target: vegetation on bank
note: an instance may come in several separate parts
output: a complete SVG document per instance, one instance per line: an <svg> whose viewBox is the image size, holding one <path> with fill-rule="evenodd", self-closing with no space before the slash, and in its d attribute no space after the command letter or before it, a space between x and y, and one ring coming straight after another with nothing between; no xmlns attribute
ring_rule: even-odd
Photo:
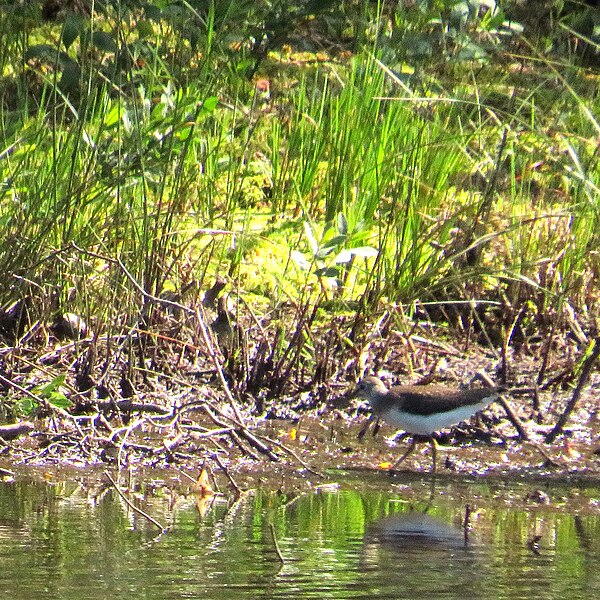
<svg viewBox="0 0 600 600"><path fill-rule="evenodd" d="M562 380L574 379L577 355L584 357L595 334L599 297L599 135L595 31L583 27L597 9L576 5L560 12L550 1L538 5L547 10L532 28L522 2L393 2L143 1L91 2L0 3L1 49L0 268L5 280L0 287L0 410L5 420L57 410L83 411L91 398L130 398L162 381L167 389L186 375L202 380L216 374L236 399L251 399L257 412L265 411L264 398L302 394L334 379L354 379L363 367L384 366L397 372L430 368L431 355L417 357L409 337L425 322L471 337L504 356L504 378L509 348L538 358L537 384L549 384L553 355L575 355ZM400 355L384 341L393 334L403 341ZM307 404L317 406L329 393L322 388Z"/></svg>

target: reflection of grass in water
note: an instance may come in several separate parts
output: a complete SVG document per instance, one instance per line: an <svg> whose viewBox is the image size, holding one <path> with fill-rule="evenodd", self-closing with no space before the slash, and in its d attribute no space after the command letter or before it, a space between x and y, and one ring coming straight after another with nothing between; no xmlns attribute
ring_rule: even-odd
<svg viewBox="0 0 600 600"><path fill-rule="evenodd" d="M264 589L288 595L292 589L307 595L321 593L349 597L349 590L375 597L389 597L393 589L397 596L414 587L431 596L433 590L462 590L466 582L484 598L497 591L522 596L524 589L557 597L564 587L594 589L597 584L595 547L600 525L593 506L559 505L560 499L574 495L571 485L557 485L550 489L552 503L548 506L524 505L523 498L533 486L505 481L483 483L457 482L440 486L432 503L427 503L428 489L407 498L419 481L392 491L388 480L385 489L364 490L365 479L353 480L345 476L342 491L311 493L289 496L283 491L259 490L239 502L219 503L201 519L191 498L177 497L171 488L163 488L137 470L131 474L131 483L138 491L135 501L159 520L172 523L172 528L156 541L153 528L133 519L117 496L103 491L102 482L84 488L73 481L35 484L21 482L0 487L1 555L7 570L4 584L38 592L40 587L61 589L61 595L102 597L110 587L115 598L125 598L132 588L167 597L177 593L192 596L200 584L205 593L228 597L226 585L235 588L231 597L254 597ZM449 535L421 535L421 545L400 536L400 543L381 539L369 530L383 519L424 515L423 523L434 522ZM465 549L459 543L465 501L474 509L469 541ZM282 570L274 554L271 523L285 561ZM527 541L539 535L539 556L531 552ZM61 560L48 562L48 557L61 555ZM125 552L134 562L120 560Z"/></svg>

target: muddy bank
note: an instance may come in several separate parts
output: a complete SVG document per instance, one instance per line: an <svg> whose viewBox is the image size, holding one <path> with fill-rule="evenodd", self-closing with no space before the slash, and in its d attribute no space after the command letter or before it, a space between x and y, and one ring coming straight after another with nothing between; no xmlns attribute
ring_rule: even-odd
<svg viewBox="0 0 600 600"><path fill-rule="evenodd" d="M137 331L128 338L103 339L97 336L47 348L17 346L3 349L0 379L5 394L1 404L0 463L6 478L24 471L59 476L63 469L121 472L128 470L167 473L167 478L197 477L203 469L214 475L214 482L229 489L255 487L254 481L270 485L315 485L329 480L329 473L345 470L385 471L403 451L405 442L395 442L392 428L384 426L376 437L357 438L370 410L365 402L349 399L357 378L366 373L378 373L390 383L441 383L455 387L470 386L478 373L509 388L504 398L515 416L511 419L502 406L495 404L470 422L440 433L439 475L446 477L480 476L596 478L600 472L599 443L599 380L594 364L594 343L577 345L558 335L552 346L539 339L517 349L504 346L500 352L457 335L450 342L446 332L426 323L412 324L410 332L372 329L361 347L349 344L354 321L338 316L325 326L312 324L314 362L304 360L301 337L292 337L276 362L274 353L283 331L259 323L251 313L229 322L229 336L216 327L227 310L221 305L210 317L209 306L193 314L164 315L163 334L150 336ZM420 473L430 470L430 458L419 451L401 466L404 471ZM550 443L546 443L562 419L565 424Z"/></svg>

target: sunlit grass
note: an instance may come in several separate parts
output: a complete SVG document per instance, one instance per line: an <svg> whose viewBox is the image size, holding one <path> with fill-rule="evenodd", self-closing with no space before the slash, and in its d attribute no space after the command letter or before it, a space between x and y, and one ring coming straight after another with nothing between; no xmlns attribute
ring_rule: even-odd
<svg viewBox="0 0 600 600"><path fill-rule="evenodd" d="M600 131L596 118L598 101L578 90L550 63L539 62L520 83L517 70L495 65L481 73L466 63L448 70L459 82L421 72L412 80L401 77L382 59L376 43L343 61L318 63L296 65L293 49L272 54L252 82L241 67L248 51L241 45L237 64L232 58L234 44L220 44L212 16L195 52L174 47L166 58L157 49L172 42L173 31L166 23L135 29L134 22L110 23L130 40L135 62L111 80L103 68L110 64L110 54L86 54L77 94L61 88L57 71L37 56L26 62L16 41L0 54L5 72L15 72L17 63L37 87L22 91L23 106L2 109L3 137L1 217L5 243L0 247L0 266L10 282L0 292L1 303L40 293L41 318L58 309L79 311L107 322L127 313L134 321L143 301L118 265L123 265L147 293L156 296L196 279L205 290L217 274L227 274L238 293L259 292L273 304L326 297L348 301L415 302L497 297L504 281L518 303L542 292L555 297L591 307L598 295L592 282L598 269L598 165L596 145L589 140ZM543 90L550 78L554 84L550 92ZM75 57L78 40L69 51ZM58 45L58 28L51 36Z"/></svg>

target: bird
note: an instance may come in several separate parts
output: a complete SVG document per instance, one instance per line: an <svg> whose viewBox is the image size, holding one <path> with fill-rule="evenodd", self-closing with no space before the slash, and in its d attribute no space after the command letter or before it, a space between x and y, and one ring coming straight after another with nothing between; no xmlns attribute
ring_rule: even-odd
<svg viewBox="0 0 600 600"><path fill-rule="evenodd" d="M378 377L366 376L358 383L351 397L367 399L372 409L372 416L359 434L359 438L363 437L373 419L382 419L402 430L413 438L409 447L391 469L391 472L413 452L418 441L424 437L430 442L432 450L432 474L436 473L437 448L433 433L467 419L479 412L498 399L503 388L498 387L476 388L459 390L440 385L406 385L389 388Z"/></svg>

